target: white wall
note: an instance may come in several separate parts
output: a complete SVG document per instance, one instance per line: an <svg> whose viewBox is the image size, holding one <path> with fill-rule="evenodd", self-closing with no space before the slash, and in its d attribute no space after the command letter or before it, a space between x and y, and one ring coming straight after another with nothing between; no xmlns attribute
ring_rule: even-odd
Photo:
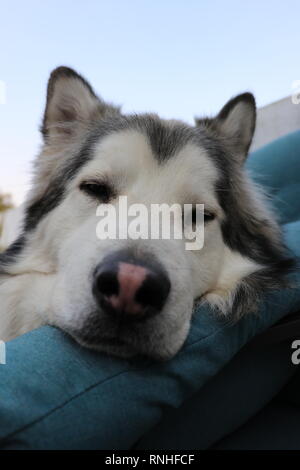
<svg viewBox="0 0 300 470"><path fill-rule="evenodd" d="M300 104L293 104L291 96L290 96L258 109L257 116L257 124L252 145L250 150L254 150L272 141L273 140L286 134L300 129Z"/></svg>

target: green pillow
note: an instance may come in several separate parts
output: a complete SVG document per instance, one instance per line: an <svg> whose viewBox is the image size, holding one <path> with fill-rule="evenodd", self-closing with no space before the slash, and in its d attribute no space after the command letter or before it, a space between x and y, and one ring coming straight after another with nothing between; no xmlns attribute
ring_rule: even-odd
<svg viewBox="0 0 300 470"><path fill-rule="evenodd" d="M195 313L190 334L181 352L169 362L159 363L146 359L122 360L84 349L62 332L54 328L44 327L29 333L7 343L6 365L0 365L1 398L0 403L0 448L8 449L130 449L172 409L178 408L190 397L198 392L208 380L217 374L253 336L267 328L286 314L297 311L300 307L300 288L267 294L261 303L259 315L249 315L233 325L214 316L207 307L199 307ZM274 202L284 224L286 241L291 250L300 255L299 239L300 235L300 159L299 155L300 131L282 138L250 156L248 166L255 178L273 192ZM205 432L207 422L199 420L199 433ZM299 275L294 278L299 282Z"/></svg>

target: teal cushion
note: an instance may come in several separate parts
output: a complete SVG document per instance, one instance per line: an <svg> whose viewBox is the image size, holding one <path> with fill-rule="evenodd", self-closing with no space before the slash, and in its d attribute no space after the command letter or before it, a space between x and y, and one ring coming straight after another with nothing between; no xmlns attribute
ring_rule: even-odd
<svg viewBox="0 0 300 470"><path fill-rule="evenodd" d="M83 349L61 331L50 327L43 327L7 343L7 365L0 365L1 398L0 403L0 444L3 449L124 449L132 447L172 409L180 407L187 399L198 392L209 379L217 374L253 336L267 328L283 316L300 309L300 288L267 294L261 303L259 315L251 315L241 319L237 324L231 324L214 316L206 306L199 307L195 313L190 333L184 347L177 356L167 363L158 363L144 359L126 361ZM277 141L250 156L248 165L253 176L272 191L277 209L284 225L286 241L295 254L300 255L299 237L300 233L300 199L297 192L300 181L300 158L296 158L300 142L300 131ZM299 276L295 274L295 280L299 283ZM206 432L204 421L202 431Z"/></svg>
<svg viewBox="0 0 300 470"><path fill-rule="evenodd" d="M279 219L282 224L300 220L300 131L297 131L281 138L256 151L249 156L246 166L252 175L254 180L266 189L267 193L271 196L271 200L272 206L276 209Z"/></svg>

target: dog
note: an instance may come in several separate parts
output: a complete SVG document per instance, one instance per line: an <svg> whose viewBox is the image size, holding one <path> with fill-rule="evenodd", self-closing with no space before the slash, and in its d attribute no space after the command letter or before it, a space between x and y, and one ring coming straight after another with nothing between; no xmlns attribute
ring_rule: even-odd
<svg viewBox="0 0 300 470"><path fill-rule="evenodd" d="M262 190L251 181L244 166L255 128L256 108L254 96L247 92L232 98L214 118L196 118L194 126L175 120L164 120L153 114L124 115L120 108L98 97L89 83L77 72L67 67L59 67L52 72L48 84L46 106L41 127L43 142L41 151L35 162L32 188L26 199L22 232L18 238L0 257L0 337L7 341L46 323L60 328L86 347L127 358L140 354L159 360L169 360L180 350L188 335L195 302L205 302L218 314L235 319L255 311L262 293L285 286L293 261L284 244L281 230ZM99 240L95 235L97 206L116 205L121 195L126 195L130 204L141 203L148 207L151 203L204 204L205 241L202 250L186 250L184 239L113 239Z"/></svg>

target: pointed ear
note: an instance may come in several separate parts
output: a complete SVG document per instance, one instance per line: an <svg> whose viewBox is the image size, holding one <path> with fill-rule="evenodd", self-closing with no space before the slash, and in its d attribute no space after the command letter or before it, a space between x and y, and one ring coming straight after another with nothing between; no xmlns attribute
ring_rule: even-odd
<svg viewBox="0 0 300 470"><path fill-rule="evenodd" d="M226 138L234 153L239 155L243 162L246 157L254 134L256 119L256 106L254 96L250 93L243 93L231 99L220 111L216 118L205 120L195 120L199 126L201 123L213 128Z"/></svg>
<svg viewBox="0 0 300 470"><path fill-rule="evenodd" d="M102 118L108 112L118 112L118 109L106 104L97 96L88 82L75 71L67 67L62 66L57 68L52 72L48 83L46 107L42 124L41 131L45 140L48 140L52 135L65 137L72 135L73 132L78 129L78 125L88 123L89 121Z"/></svg>

